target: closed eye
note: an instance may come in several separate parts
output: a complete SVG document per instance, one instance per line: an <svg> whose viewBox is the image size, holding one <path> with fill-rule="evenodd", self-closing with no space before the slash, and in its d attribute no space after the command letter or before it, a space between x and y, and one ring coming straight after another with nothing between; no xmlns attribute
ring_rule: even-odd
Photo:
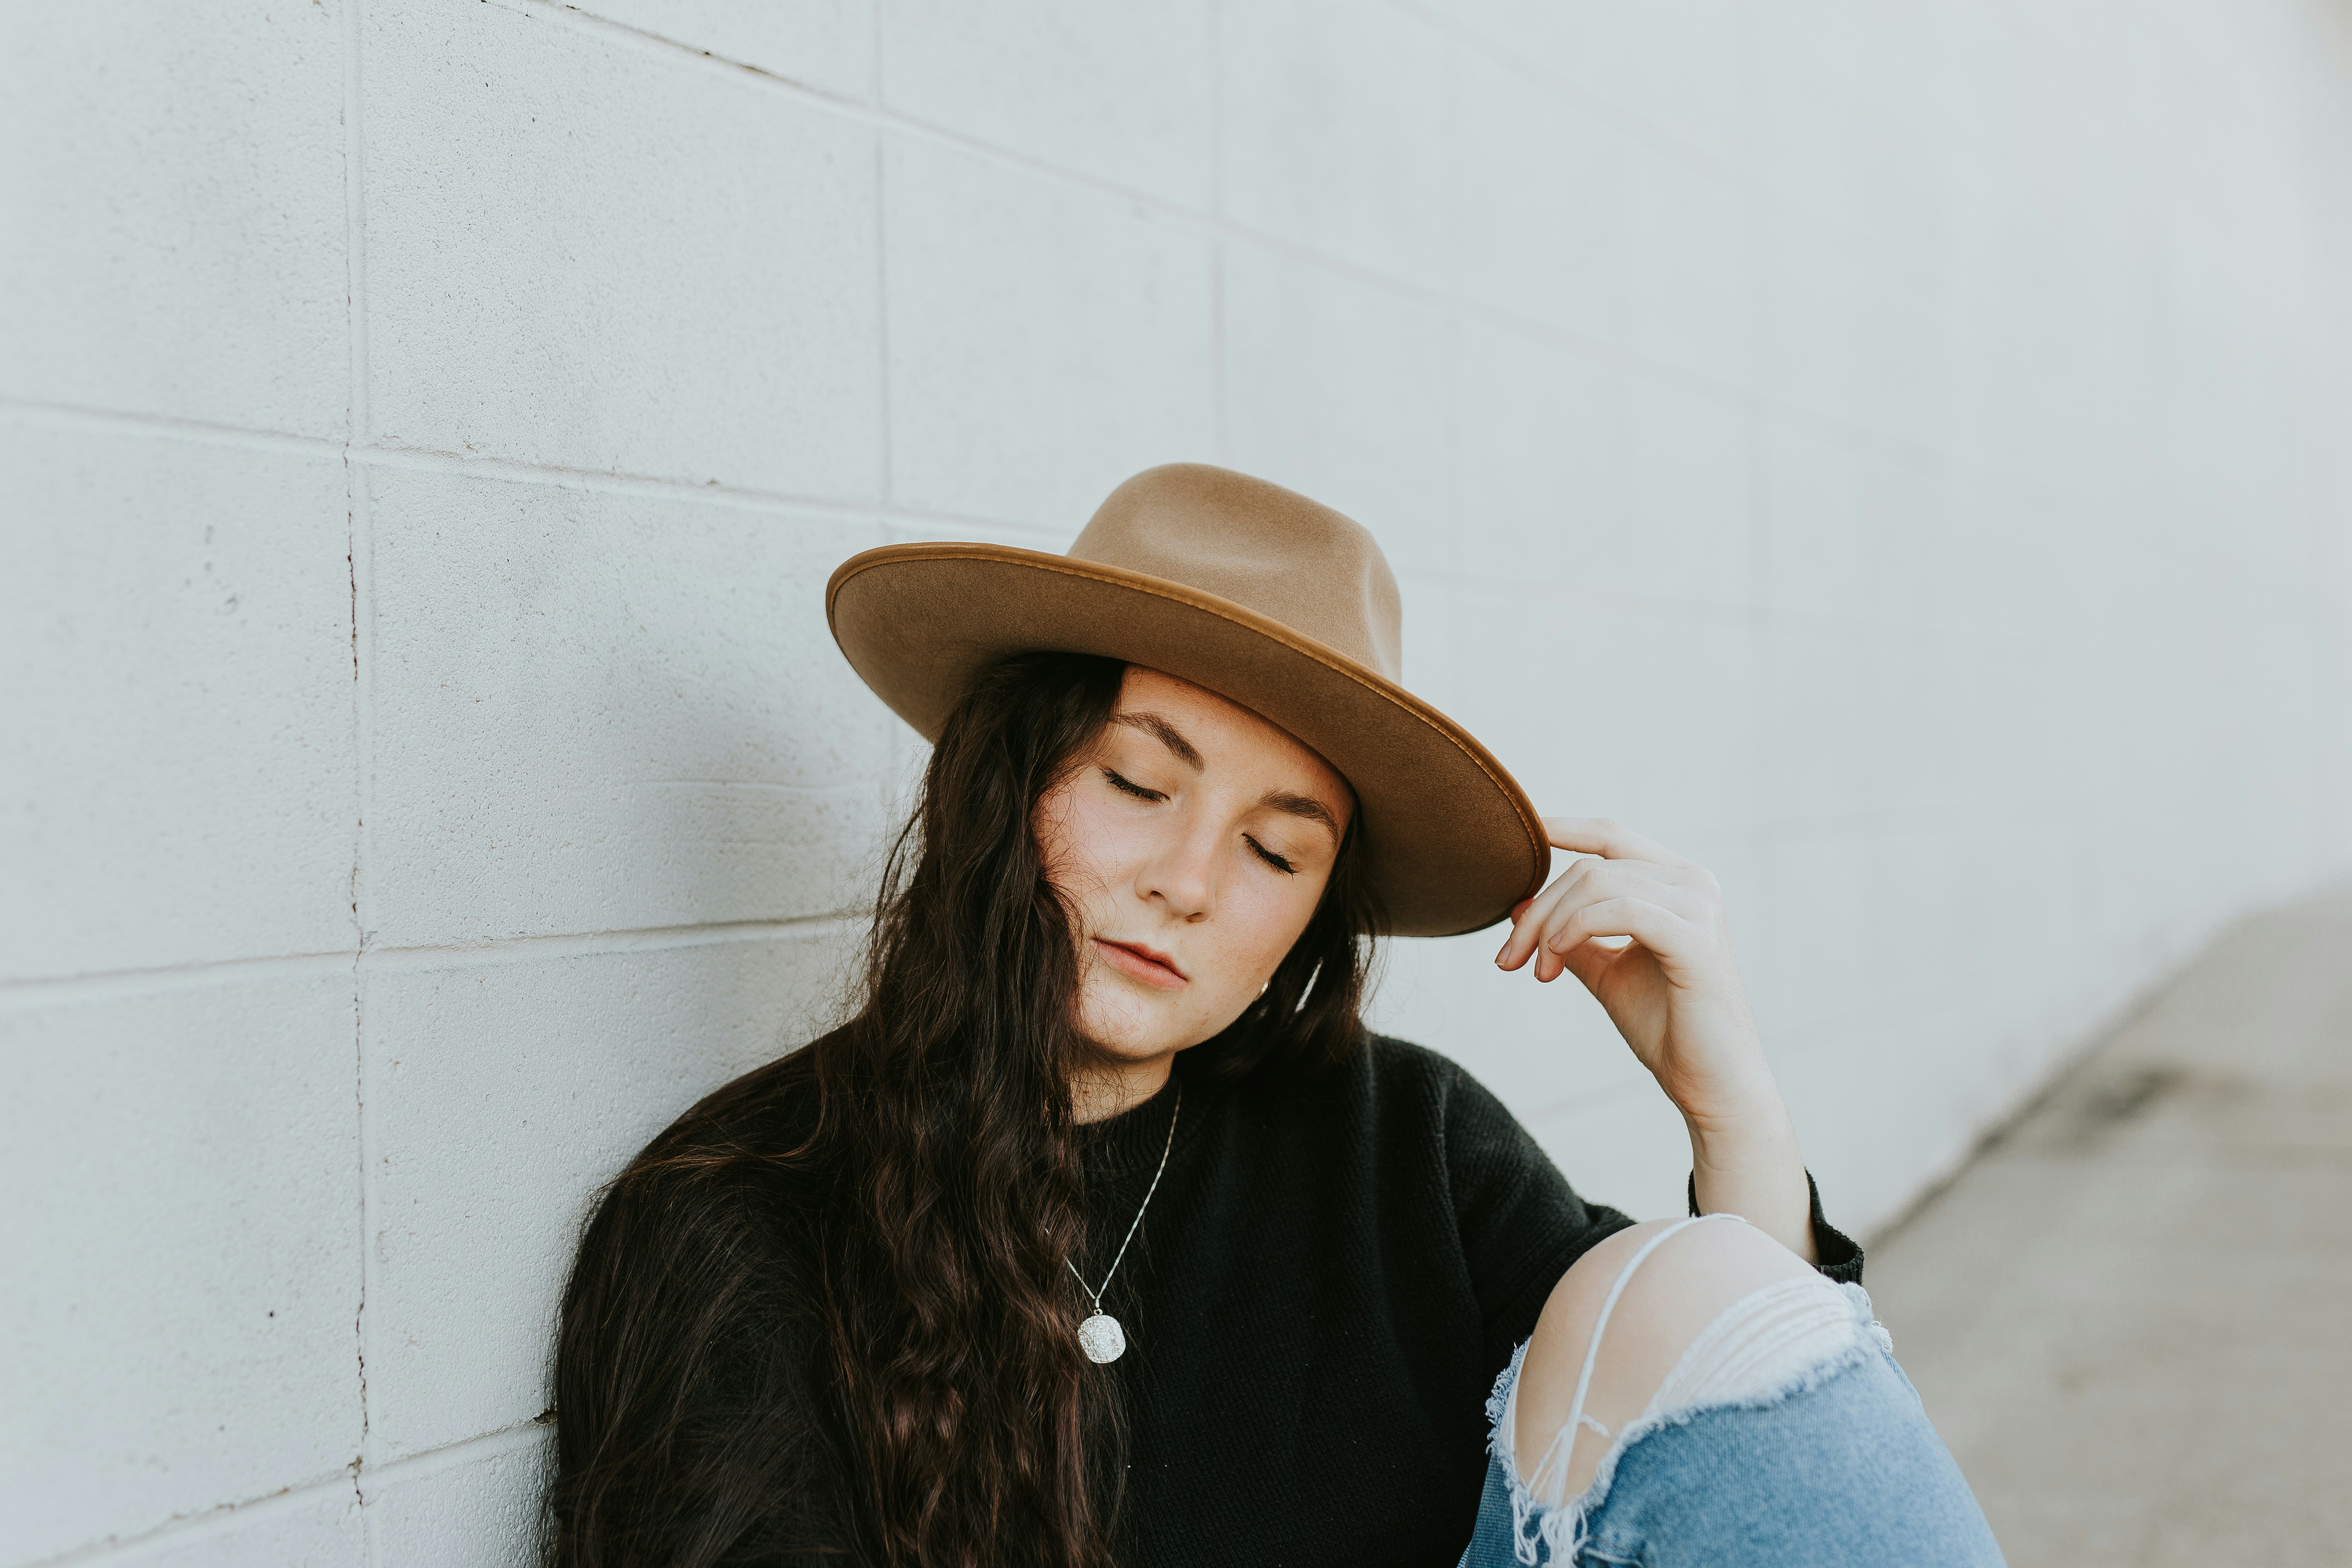
<svg viewBox="0 0 2352 1568"><path fill-rule="evenodd" d="M1167 799L1164 793L1146 788L1135 784L1111 769L1105 767L1101 771L1107 781L1116 789L1135 798L1156 802Z"/></svg>
<svg viewBox="0 0 2352 1568"><path fill-rule="evenodd" d="M1253 837L1244 835L1245 840L1259 858L1271 866L1287 874L1296 875L1298 869L1296 864L1275 853Z"/></svg>

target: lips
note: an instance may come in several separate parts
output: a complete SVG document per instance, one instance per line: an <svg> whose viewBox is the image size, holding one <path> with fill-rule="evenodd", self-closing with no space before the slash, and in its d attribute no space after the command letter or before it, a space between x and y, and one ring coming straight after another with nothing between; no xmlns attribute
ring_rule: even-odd
<svg viewBox="0 0 2352 1568"><path fill-rule="evenodd" d="M1093 939L1097 951L1107 963L1122 973L1147 984L1160 988L1172 989L1187 984L1188 978L1170 956L1140 943L1123 942L1097 937Z"/></svg>

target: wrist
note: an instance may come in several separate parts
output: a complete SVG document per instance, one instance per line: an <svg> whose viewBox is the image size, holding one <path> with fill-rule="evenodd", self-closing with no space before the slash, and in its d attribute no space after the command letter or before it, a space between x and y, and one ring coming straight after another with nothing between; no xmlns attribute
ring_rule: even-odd
<svg viewBox="0 0 2352 1568"><path fill-rule="evenodd" d="M1730 1212L1740 1215L1807 1262L1816 1261L1808 1182L1792 1121L1775 1097L1769 1107L1757 1106L1740 1117L1705 1123L1687 1118L1692 1152L1691 1187L1695 1208L1701 1213Z"/></svg>
<svg viewBox="0 0 2352 1568"><path fill-rule="evenodd" d="M1684 1117L1696 1169L1701 1172L1726 1172L1752 1169L1763 1163L1776 1163L1794 1155L1797 1143L1793 1121L1776 1094L1747 1102L1718 1107L1706 1116L1685 1110Z"/></svg>
<svg viewBox="0 0 2352 1568"><path fill-rule="evenodd" d="M1710 1085L1707 1092L1676 1103L1696 1146L1703 1142L1726 1148L1794 1137L1791 1119L1769 1071L1759 1070L1738 1082Z"/></svg>

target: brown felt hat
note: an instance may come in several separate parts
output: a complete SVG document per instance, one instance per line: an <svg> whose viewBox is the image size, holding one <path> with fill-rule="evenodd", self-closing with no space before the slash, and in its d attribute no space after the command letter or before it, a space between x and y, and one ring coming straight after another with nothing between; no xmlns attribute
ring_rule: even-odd
<svg viewBox="0 0 2352 1568"><path fill-rule="evenodd" d="M1550 856L1540 821L1517 783L1472 735L1401 686L1401 605L1393 576L1370 533L1344 515L1269 482L1203 464L1178 464L1151 468L1124 482L1107 499L1066 556L987 543L914 543L867 550L840 565L827 586L827 615L837 644L858 674L901 718L932 740L982 668L1013 653L1051 649L1109 657L1181 678L1254 710L1314 749L1356 792L1373 879L1394 934L1438 936L1492 925L1542 886Z"/></svg>

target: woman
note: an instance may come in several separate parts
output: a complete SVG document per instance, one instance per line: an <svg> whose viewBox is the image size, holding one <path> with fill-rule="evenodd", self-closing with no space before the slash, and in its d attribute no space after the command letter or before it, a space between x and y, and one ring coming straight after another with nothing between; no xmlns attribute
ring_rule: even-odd
<svg viewBox="0 0 2352 1568"><path fill-rule="evenodd" d="M1280 488L1183 464L1143 473L1113 493L1066 558L984 545L898 545L845 563L827 595L836 641L877 693L935 742L918 809L885 875L858 1007L845 1026L718 1091L656 1139L607 1190L583 1239L558 1337L553 1558L566 1568L725 1564L1998 1563L1980 1515L1868 1318L1858 1249L1823 1221L1740 994L1716 885L1704 870L1604 821L1539 819L1478 742L1397 685L1398 597L1378 548L1351 521ZM1690 1127L1693 1221L1643 1225L1580 1200L1501 1105L1444 1057L1367 1034L1358 1017L1373 937L1473 931L1509 917L1497 964L1590 986ZM1550 847L1582 856L1546 887Z"/></svg>

